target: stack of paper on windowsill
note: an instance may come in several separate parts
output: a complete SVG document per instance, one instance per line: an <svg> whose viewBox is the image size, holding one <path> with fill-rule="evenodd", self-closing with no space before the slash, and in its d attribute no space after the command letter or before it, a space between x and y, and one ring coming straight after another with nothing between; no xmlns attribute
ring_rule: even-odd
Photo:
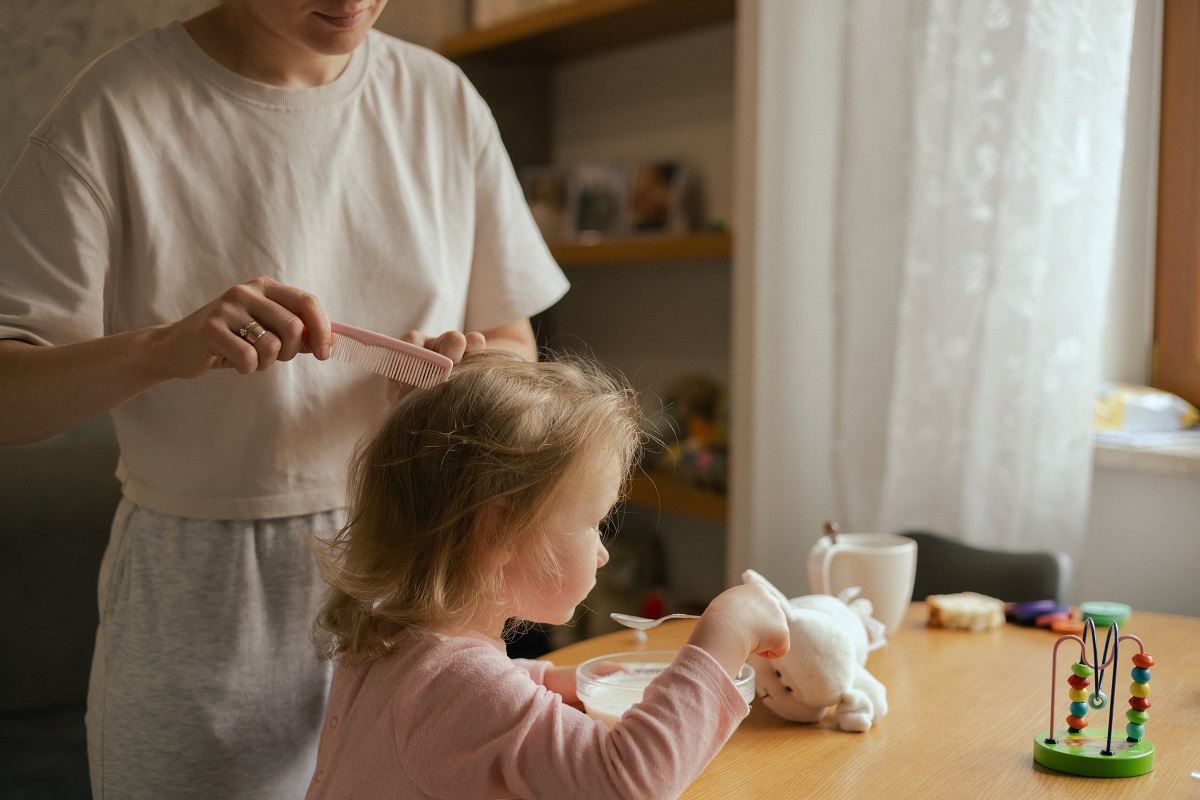
<svg viewBox="0 0 1200 800"><path fill-rule="evenodd" d="M1095 435L1095 443L1103 445L1150 448L1165 447L1179 444L1200 443L1200 429L1193 428L1184 430L1164 431L1137 431L1105 430L1097 431Z"/></svg>

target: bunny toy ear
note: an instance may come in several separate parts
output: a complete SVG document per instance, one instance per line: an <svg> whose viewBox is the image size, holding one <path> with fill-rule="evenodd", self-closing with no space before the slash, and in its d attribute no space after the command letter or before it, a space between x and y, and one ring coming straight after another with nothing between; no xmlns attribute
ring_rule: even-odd
<svg viewBox="0 0 1200 800"><path fill-rule="evenodd" d="M744 584L757 583L764 585L776 598L780 603L785 612L789 611L792 607L789 599L764 577L752 569L747 569L742 576Z"/></svg>

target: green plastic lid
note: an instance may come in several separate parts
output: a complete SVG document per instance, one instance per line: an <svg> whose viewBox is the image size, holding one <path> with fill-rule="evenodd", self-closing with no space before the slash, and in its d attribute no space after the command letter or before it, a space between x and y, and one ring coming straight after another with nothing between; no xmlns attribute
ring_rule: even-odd
<svg viewBox="0 0 1200 800"><path fill-rule="evenodd" d="M1119 625L1123 624L1131 613L1132 609L1129 605L1117 602L1101 601L1091 601L1080 604L1081 615L1085 619L1091 618L1098 628L1108 627L1114 621Z"/></svg>

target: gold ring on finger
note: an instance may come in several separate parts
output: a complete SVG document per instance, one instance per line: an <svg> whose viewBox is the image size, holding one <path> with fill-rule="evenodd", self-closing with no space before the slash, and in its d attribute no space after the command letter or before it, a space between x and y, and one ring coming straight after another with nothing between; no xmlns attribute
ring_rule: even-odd
<svg viewBox="0 0 1200 800"><path fill-rule="evenodd" d="M260 323L252 319L246 322L237 332L240 337L253 344L266 332L264 327Z"/></svg>

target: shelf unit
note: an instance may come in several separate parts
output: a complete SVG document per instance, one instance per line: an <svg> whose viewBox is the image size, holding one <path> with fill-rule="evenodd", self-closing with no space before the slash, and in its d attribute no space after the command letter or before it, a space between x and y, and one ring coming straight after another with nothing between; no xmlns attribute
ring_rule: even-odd
<svg viewBox="0 0 1200 800"><path fill-rule="evenodd" d="M647 470L636 472L630 483L628 501L653 509L672 510L717 523L725 522L727 514L727 500L725 495L714 491L696 487L681 480L667 470Z"/></svg>
<svg viewBox="0 0 1200 800"><path fill-rule="evenodd" d="M576 266L663 261L692 261L730 258L732 247L731 237L728 232L687 234L675 236L649 236L637 238L605 239L593 241L552 243L550 249L561 266Z"/></svg>
<svg viewBox="0 0 1200 800"><path fill-rule="evenodd" d="M459 63L490 103L515 165L545 163L549 156L550 101L549 74L558 65L632 45L735 20L737 0L574 0L535 11L488 28L468 30L445 39L438 50L445 56ZM657 262L729 261L732 251L732 237L728 231L705 232L551 243L551 251L562 267L588 268ZM723 524L726 518L726 497L716 492L697 488L665 471L657 470L635 475L630 490L631 503Z"/></svg>
<svg viewBox="0 0 1200 800"><path fill-rule="evenodd" d="M468 31L446 39L440 49L442 54L452 59L481 56L511 60L564 61L688 30L735 19L736 0L577 0L536 11L486 29Z"/></svg>

